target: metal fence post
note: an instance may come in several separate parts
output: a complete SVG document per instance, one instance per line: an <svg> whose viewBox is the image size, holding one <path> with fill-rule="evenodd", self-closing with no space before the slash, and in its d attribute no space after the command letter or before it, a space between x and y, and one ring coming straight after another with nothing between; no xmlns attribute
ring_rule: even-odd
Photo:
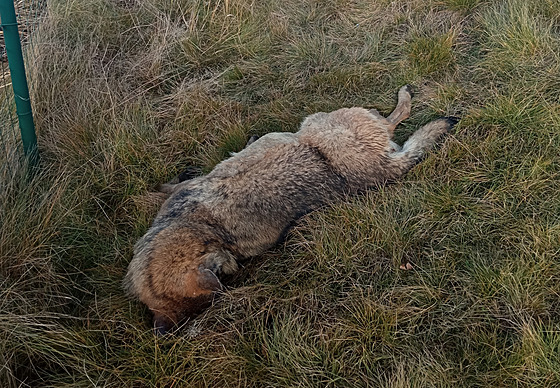
<svg viewBox="0 0 560 388"><path fill-rule="evenodd" d="M0 0L0 12L1 26L3 30L6 50L14 94L19 124L20 127L24 152L28 159L31 166L36 166L39 159L37 145L37 141L33 119L28 87L18 28L13 0Z"/></svg>

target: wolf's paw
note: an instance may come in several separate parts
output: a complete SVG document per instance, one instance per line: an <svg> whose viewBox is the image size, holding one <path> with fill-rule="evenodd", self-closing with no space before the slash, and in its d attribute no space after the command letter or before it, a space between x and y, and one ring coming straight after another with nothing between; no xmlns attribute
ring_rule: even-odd
<svg viewBox="0 0 560 388"><path fill-rule="evenodd" d="M447 117L442 117L443 120L446 120L447 124L448 122L449 127L448 131L451 132L452 130L461 119L460 117L453 116L449 116Z"/></svg>
<svg viewBox="0 0 560 388"><path fill-rule="evenodd" d="M407 92L410 96L411 98L414 97L414 90L412 86L413 85L408 84L404 86L400 89L404 92Z"/></svg>

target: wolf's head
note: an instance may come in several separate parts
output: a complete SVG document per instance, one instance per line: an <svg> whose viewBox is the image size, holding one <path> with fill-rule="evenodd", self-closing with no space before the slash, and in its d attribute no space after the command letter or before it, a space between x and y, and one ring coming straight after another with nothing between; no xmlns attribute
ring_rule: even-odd
<svg viewBox="0 0 560 388"><path fill-rule="evenodd" d="M230 274L237 270L237 263L233 255L223 248L216 239L190 228L176 228L168 227L157 231L150 231L136 244L134 257L130 264L124 283L129 292L137 297L152 310L154 327L158 334L165 334L178 323L196 315L211 304L216 292L223 288L218 277L222 274Z"/></svg>

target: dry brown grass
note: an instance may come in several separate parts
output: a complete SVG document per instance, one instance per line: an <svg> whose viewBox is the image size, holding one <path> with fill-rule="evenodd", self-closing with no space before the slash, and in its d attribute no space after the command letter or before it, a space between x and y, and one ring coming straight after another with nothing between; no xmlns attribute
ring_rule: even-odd
<svg viewBox="0 0 560 388"><path fill-rule="evenodd" d="M559 161L560 123L558 35L560 7L554 2L454 0L430 1L215 1L157 0L135 1L49 1L47 17L34 41L34 59L29 65L43 170L30 184L17 172L3 176L0 188L0 386L255 386L389 386L393 387L560 386L560 312L558 308L560 239ZM422 122L441 115L462 115L456 134L399 183L313 214L302 221L283 246L248 263L213 307L173 337L155 338L149 330L149 317L141 305L124 297L120 285L135 241L148 227L156 208L146 193L188 165L208 170L229 153L240 148L251 134L294 130L306 114L348 106L374 107L385 114L393 108L397 88L407 82L417 86L413 116L398 130L397 139L404 139ZM403 259L414 264L411 271L398 270Z"/></svg>

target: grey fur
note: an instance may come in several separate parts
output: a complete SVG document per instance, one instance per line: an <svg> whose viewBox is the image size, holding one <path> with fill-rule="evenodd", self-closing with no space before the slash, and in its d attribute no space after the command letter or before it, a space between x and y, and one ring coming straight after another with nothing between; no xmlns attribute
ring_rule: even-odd
<svg viewBox="0 0 560 388"><path fill-rule="evenodd" d="M252 142L243 150L220 163L209 174L176 184L165 184L165 191L169 195L148 231L136 244L133 258L124 282L127 289L150 307L154 314L154 322L163 333L180 320L193 315L209 301L214 291L220 289L219 275L234 273L238 268L237 262L262 253L276 244L299 217L313 210L330 203L345 195L353 194L401 176L420 160L428 149L453 126L452 120L440 119L429 123L415 132L401 148L390 140L397 124L410 115L411 91L406 85L398 92L398 103L394 112L386 119L376 111L359 108L345 108L329 113L317 113L305 118L298 133L270 133ZM208 276L207 271L211 271L215 278Z"/></svg>

